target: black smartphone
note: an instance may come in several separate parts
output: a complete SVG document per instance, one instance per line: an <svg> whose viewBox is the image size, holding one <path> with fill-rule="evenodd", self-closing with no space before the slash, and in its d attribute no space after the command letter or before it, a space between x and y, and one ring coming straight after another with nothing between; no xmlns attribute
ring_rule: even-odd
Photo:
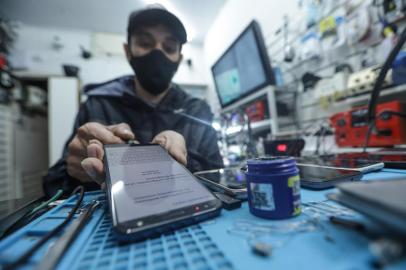
<svg viewBox="0 0 406 270"><path fill-rule="evenodd" d="M107 194L113 226L119 241L135 241L156 236L168 231L195 223L219 215L221 210L221 202L209 191L183 166L171 157L167 151L159 145L153 144L142 145L138 144L117 144L104 146L105 154L106 180Z"/></svg>
<svg viewBox="0 0 406 270"><path fill-rule="evenodd" d="M214 170L202 171L194 173L205 186L214 191L224 193L237 198L243 200L247 198L247 191L245 173L240 167L227 167L229 168L218 169Z"/></svg>
<svg viewBox="0 0 406 270"><path fill-rule="evenodd" d="M357 181L361 180L363 174L360 171L344 169L327 167L303 164L297 164L299 170L301 186L305 188L313 189L318 190L332 188L336 185L340 183L353 181Z"/></svg>
<svg viewBox="0 0 406 270"><path fill-rule="evenodd" d="M357 159L345 158L335 155L325 155L321 156L307 156L296 158L297 164L308 164L316 166L336 168L339 169L344 169L361 171L362 173L366 173L380 170L384 168L384 163L382 162L364 159Z"/></svg>

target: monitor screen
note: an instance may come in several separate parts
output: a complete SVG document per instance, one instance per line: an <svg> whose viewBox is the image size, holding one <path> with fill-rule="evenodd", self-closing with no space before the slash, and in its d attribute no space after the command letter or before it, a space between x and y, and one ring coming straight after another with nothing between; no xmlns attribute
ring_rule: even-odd
<svg viewBox="0 0 406 270"><path fill-rule="evenodd" d="M212 71L218 96L222 107L224 107L255 91L260 89L269 84L274 84L274 79L259 26L257 22L253 21L240 35L213 66Z"/></svg>

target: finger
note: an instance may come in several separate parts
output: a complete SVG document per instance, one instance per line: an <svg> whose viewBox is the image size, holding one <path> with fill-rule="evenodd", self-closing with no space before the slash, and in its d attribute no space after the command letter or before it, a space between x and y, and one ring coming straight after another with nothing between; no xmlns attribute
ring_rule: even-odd
<svg viewBox="0 0 406 270"><path fill-rule="evenodd" d="M96 182L100 184L105 181L104 180L104 166L102 161L96 158L91 158L91 157L84 159L81 163L81 165L85 172Z"/></svg>
<svg viewBox="0 0 406 270"><path fill-rule="evenodd" d="M87 183L94 182L94 180L81 168L79 169L74 169L70 171L69 175L83 183Z"/></svg>
<svg viewBox="0 0 406 270"><path fill-rule="evenodd" d="M178 148L172 147L171 146L168 150L168 151L172 157L180 163L185 166L187 165L187 157L186 153Z"/></svg>
<svg viewBox="0 0 406 270"><path fill-rule="evenodd" d="M81 168L80 164L83 159L83 157L75 155L69 155L66 160L68 168L80 169Z"/></svg>
<svg viewBox="0 0 406 270"><path fill-rule="evenodd" d="M86 155L86 147L85 147L77 136L75 136L69 144L68 147L68 155L73 155L85 157Z"/></svg>
<svg viewBox="0 0 406 270"><path fill-rule="evenodd" d="M135 136L128 124L122 123L119 124L106 127L116 136L117 136L124 140L131 140L135 139Z"/></svg>
<svg viewBox="0 0 406 270"><path fill-rule="evenodd" d="M167 147L168 147L167 143L168 141L166 137L164 136L157 135L152 141L152 143L155 143L160 145L166 149L168 150Z"/></svg>
<svg viewBox="0 0 406 270"><path fill-rule="evenodd" d="M176 153L176 160L180 163L185 166L187 165L187 156L181 153Z"/></svg>
<svg viewBox="0 0 406 270"><path fill-rule="evenodd" d="M101 141L100 143L100 141L96 139L93 139L89 141L89 144L95 144L103 148L103 145Z"/></svg>
<svg viewBox="0 0 406 270"><path fill-rule="evenodd" d="M80 165L80 161L78 161L74 163L68 163L67 167L67 171L70 176L81 181L82 182L91 182L93 181L86 173Z"/></svg>
<svg viewBox="0 0 406 270"><path fill-rule="evenodd" d="M91 140L87 148L87 156L89 157L96 158L103 161L104 155L103 145L97 140Z"/></svg>
<svg viewBox="0 0 406 270"><path fill-rule="evenodd" d="M123 143L123 141L111 131L105 126L102 125L98 123L91 122L84 125L79 128L77 132L78 136L86 140L87 141L89 141L93 139L99 140L101 143L106 144L110 144Z"/></svg>

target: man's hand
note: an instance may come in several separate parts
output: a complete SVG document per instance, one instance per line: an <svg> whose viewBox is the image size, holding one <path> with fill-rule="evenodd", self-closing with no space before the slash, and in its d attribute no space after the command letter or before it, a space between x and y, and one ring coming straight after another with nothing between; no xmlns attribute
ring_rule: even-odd
<svg viewBox="0 0 406 270"><path fill-rule="evenodd" d="M69 175L83 182L95 181L99 183L104 180L104 172L103 159L104 153L103 148L103 144L111 144L122 143L126 140L133 140L135 137L128 125L123 123L110 126L105 126L95 122L89 122L78 128L77 133L68 146L67 169Z"/></svg>
<svg viewBox="0 0 406 270"><path fill-rule="evenodd" d="M183 136L175 131L168 130L162 132L155 136L153 140L152 139L152 143L156 143L159 144L167 150L177 161L186 166L187 164L187 153L185 140Z"/></svg>

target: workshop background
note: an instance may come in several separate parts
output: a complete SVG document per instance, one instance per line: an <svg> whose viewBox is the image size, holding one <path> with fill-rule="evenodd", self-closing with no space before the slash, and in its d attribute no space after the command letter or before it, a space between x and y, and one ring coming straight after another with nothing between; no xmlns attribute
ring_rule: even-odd
<svg viewBox="0 0 406 270"><path fill-rule="evenodd" d="M80 102L85 100L81 90L85 84L101 82L132 72L121 47L126 38L127 17L131 11L158 2L181 18L186 27L190 39L183 49L184 58L174 80L190 93L207 101L216 115L214 126L219 133L219 142L226 166L247 158L248 145L253 143L257 154L266 154L266 141L302 137L306 143L304 151L312 154L343 150L338 147L330 117L337 113L368 104L373 84L382 65L396 41L397 35L404 26L406 1L360 0L315 1L311 0L267 1L221 0L199 1L175 0L126 0L118 1L4 0L0 4L0 63L1 71L0 107L0 213L8 208L6 200L35 197L42 193L42 177L46 171L60 156L65 142L71 131ZM217 97L211 67L254 18L259 23L276 80L271 99L267 90L263 94L231 108L222 108ZM380 102L404 101L406 88L401 75L404 64L400 58L398 68L388 73ZM248 110L251 106L265 108L252 114L250 134L246 134L246 122L238 112Z"/></svg>

